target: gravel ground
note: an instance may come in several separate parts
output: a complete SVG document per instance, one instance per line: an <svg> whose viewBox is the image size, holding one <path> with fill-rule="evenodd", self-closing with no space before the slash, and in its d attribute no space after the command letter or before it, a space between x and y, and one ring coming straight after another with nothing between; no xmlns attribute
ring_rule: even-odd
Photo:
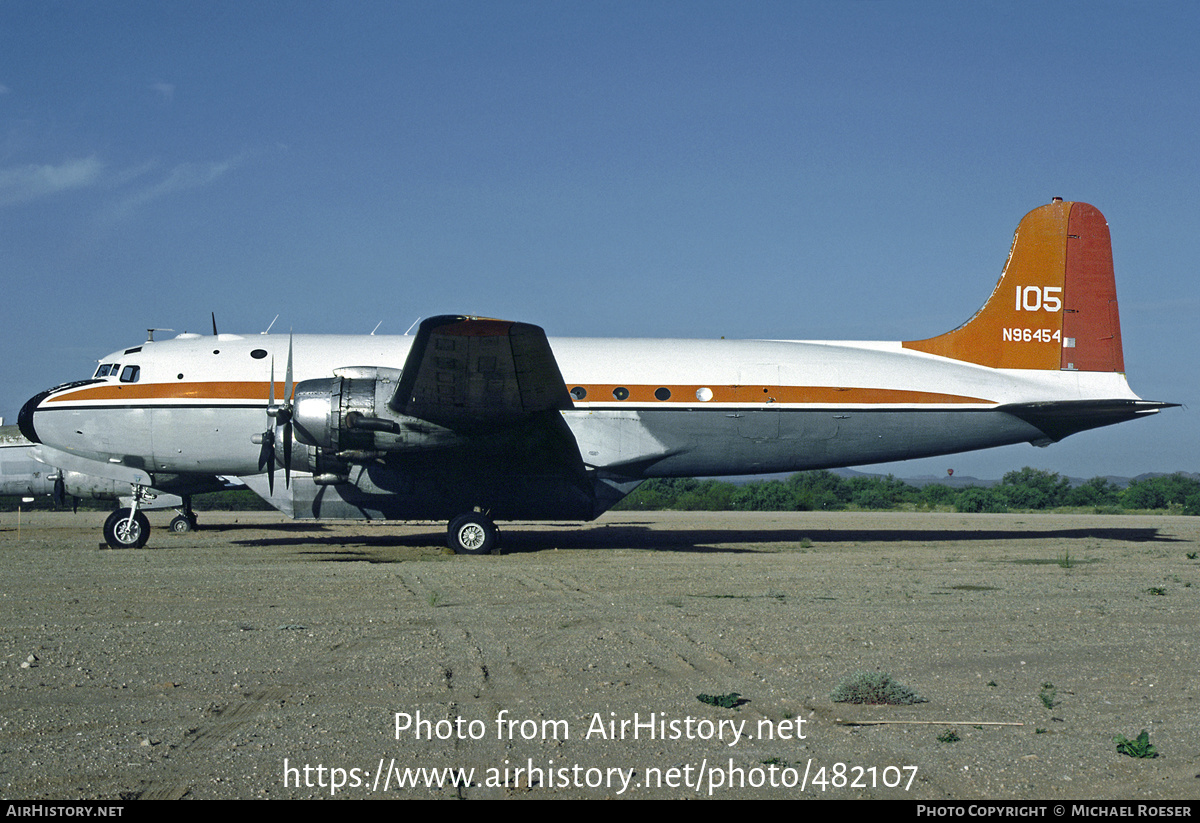
<svg viewBox="0 0 1200 823"><path fill-rule="evenodd" d="M593 525L501 524L505 555L448 557L441 524L297 524L268 513L202 513L200 532L170 535L162 513L146 550L100 551L99 513L41 513L0 521L0 796L15 799L402 797L800 797L948 799L1189 799L1200 795L1200 662L1196 638L1200 570L1200 517L810 513L609 514ZM856 670L883 670L927 699L910 707L834 704L829 693ZM467 786L398 787L406 769L474 769ZM1118 753L1112 738L1146 731L1160 756L1138 760ZM741 695L735 708L705 704L697 695Z"/></svg>

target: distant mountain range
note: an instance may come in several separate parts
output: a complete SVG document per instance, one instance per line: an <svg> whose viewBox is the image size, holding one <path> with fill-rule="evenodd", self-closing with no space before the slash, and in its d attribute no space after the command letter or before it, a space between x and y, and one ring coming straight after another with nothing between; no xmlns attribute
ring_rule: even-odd
<svg viewBox="0 0 1200 823"><path fill-rule="evenodd" d="M939 484L954 488L964 488L970 486L988 487L1000 484L1000 479L983 479L957 473L953 475L923 475L911 477L897 477L896 479L918 488L931 484ZM782 473L769 475L753 475L712 478L739 485L766 480L784 480L793 473ZM1109 475L1103 476L1111 483L1121 488L1127 487L1131 482L1175 474L1171 472L1153 472L1141 474L1135 477L1125 477ZM832 474L845 478L864 477L885 479L886 474L859 471L847 468L831 469ZM1093 478L1088 477L1084 478L1066 476L1072 486L1080 485ZM1200 481L1200 473L1186 472L1176 472L1190 479Z"/></svg>
<svg viewBox="0 0 1200 823"><path fill-rule="evenodd" d="M929 484L940 484L955 488L971 486L991 487L1000 483L1000 479L985 479L959 474L941 476L927 475L911 477L897 477L900 481L919 488ZM1127 487L1131 482L1175 474L1171 472L1157 472L1155 473L1144 473L1131 478L1109 475L1103 476L1111 483L1121 488ZM852 469L835 469L831 472L842 477L867 477L882 478L888 476L884 474L857 471ZM1092 477L1082 478L1066 476L1072 486L1081 485ZM1190 479L1200 480L1200 473L1177 472Z"/></svg>

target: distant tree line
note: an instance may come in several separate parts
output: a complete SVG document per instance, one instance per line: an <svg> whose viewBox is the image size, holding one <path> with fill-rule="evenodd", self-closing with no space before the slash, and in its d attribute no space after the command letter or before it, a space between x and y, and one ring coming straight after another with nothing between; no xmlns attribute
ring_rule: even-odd
<svg viewBox="0 0 1200 823"><path fill-rule="evenodd" d="M725 481L685 478L649 480L614 508L622 510L784 511L889 510L951 510L961 512L994 512L1080 508L1112 513L1134 510L1162 510L1200 516L1200 482L1181 473L1132 481L1125 489L1100 476L1075 486L1056 473L1026 467L1006 474L998 485L956 487L935 483L917 487L893 477L842 477L829 471L800 472L782 480L756 481L740 485ZM272 507L248 489L197 495L192 502L197 511L268 510ZM115 506L111 501L67 500L64 507L107 511ZM22 506L27 510L47 510L55 508L49 497L43 496ZM21 498L0 498L0 511L15 511Z"/></svg>
<svg viewBox="0 0 1200 823"><path fill-rule="evenodd" d="M998 485L956 487L935 483L917 487L892 477L842 477L829 471L798 472L785 480L757 481L739 485L724 481L687 478L648 480L615 508L619 510L791 511L878 510L914 509L968 512L1004 512L1012 510L1046 510L1064 508L1085 508L1100 512L1118 512L1132 510L1164 510L1200 516L1200 482L1180 473L1133 481L1125 489L1101 476L1072 487L1070 480L1055 473L1027 467L1006 474Z"/></svg>

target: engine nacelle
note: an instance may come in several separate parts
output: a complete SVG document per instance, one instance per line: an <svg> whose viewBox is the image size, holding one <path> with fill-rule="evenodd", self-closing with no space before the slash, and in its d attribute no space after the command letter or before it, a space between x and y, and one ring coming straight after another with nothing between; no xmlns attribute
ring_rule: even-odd
<svg viewBox="0 0 1200 823"><path fill-rule="evenodd" d="M397 414L387 407L400 376L400 370L380 367L353 367L334 370L334 377L302 381L295 386L292 420L295 440L342 462L361 463L382 457L385 453L446 447L463 442L461 437L450 430L417 418Z"/></svg>

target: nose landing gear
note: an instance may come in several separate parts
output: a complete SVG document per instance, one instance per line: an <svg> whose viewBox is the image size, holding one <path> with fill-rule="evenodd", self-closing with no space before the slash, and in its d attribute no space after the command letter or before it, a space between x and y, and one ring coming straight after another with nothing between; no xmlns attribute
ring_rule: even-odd
<svg viewBox="0 0 1200 823"><path fill-rule="evenodd" d="M103 532L106 545L113 549L141 548L146 544L150 531L150 525L144 513L139 510L139 505L153 500L157 496L147 491L145 487L134 482L131 486L131 506L127 508L119 508L110 514L104 523Z"/></svg>
<svg viewBox="0 0 1200 823"><path fill-rule="evenodd" d="M135 508L119 509L111 513L105 522L103 530L106 544L113 549L140 548L144 546L150 533L150 527L146 516Z"/></svg>

